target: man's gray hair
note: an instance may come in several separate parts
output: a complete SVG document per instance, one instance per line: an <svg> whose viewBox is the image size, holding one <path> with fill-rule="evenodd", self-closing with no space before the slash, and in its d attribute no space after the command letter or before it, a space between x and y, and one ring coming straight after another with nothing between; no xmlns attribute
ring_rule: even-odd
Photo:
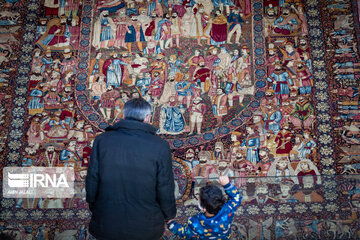
<svg viewBox="0 0 360 240"><path fill-rule="evenodd" d="M150 114L151 114L152 110L152 108L150 104L144 99L140 97L141 98L135 98L130 100L125 103L123 111L124 118L127 119L133 120L144 121L145 117Z"/></svg>

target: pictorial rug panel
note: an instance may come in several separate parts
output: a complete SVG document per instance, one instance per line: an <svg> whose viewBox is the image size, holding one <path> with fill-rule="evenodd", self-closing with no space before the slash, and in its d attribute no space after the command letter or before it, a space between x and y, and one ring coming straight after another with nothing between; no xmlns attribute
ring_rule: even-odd
<svg viewBox="0 0 360 240"><path fill-rule="evenodd" d="M65 0L25 1L1 1L0 33L1 65L0 90L0 135L0 166L66 166L75 168L77 195L72 199L1 199L0 231L15 234L17 239L52 239L56 236L60 239L91 239L86 227L90 214L85 201L84 184L93 139L107 127L122 118L122 109L127 100L141 96L150 102L153 108L152 123L158 130L158 134L169 142L172 148L179 221L183 222L197 211L197 196L200 187L222 175L231 176L234 184L242 190L243 203L237 212L233 226L233 239L350 238L358 238L359 184L359 56L359 4L355 1L291 1L255 0L215 1L204 0L190 1L92 1ZM163 239L175 239L167 231Z"/></svg>

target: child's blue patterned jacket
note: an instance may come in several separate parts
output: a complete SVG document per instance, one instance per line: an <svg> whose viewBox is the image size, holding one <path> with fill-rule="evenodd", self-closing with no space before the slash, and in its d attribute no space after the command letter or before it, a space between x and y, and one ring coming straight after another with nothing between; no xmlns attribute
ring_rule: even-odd
<svg viewBox="0 0 360 240"><path fill-rule="evenodd" d="M168 225L169 230L176 235L180 236L183 239L210 239L215 240L230 239L231 235L231 225L235 212L241 203L241 197L240 193L237 188L230 183L224 186L225 191L229 197L228 201L224 205L220 211L218 212L216 216L209 218L202 213L197 214L189 218L188 222L186 226L181 225L175 221L170 222Z"/></svg>

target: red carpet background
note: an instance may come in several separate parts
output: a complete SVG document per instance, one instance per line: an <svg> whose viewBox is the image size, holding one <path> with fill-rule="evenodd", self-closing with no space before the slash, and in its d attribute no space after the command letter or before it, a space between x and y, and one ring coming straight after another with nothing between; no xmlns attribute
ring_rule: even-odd
<svg viewBox="0 0 360 240"><path fill-rule="evenodd" d="M242 190L243 202L236 214L233 226L233 239L360 239L359 219L360 174L359 47L359 2L347 0L310 0L306 1L286 0L231 0L117 1L63 0L27 1L7 0L1 2L0 21L0 169L7 166L74 167L76 176L76 196L72 199L16 199L0 198L0 232L12 234L15 239L94 239L86 230L91 214L85 201L84 180L94 137L121 118L123 105L129 99L142 96L153 105L152 124L159 129L158 134L169 142L172 148L179 221L184 223L188 217L197 212L197 195L200 187L222 175L233 177L233 183ZM162 239L177 239L167 231Z"/></svg>

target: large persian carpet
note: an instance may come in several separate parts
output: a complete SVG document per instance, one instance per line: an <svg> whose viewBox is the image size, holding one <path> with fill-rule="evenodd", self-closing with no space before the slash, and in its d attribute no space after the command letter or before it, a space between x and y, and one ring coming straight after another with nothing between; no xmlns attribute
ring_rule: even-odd
<svg viewBox="0 0 360 240"><path fill-rule="evenodd" d="M359 239L360 160L359 61L360 38L359 17L360 7L358 1L344 0L220 0L129 1L55 0L2 0L0 5L0 170L7 166L74 167L76 175L76 196L71 199L22 199L0 198L0 232L12 235L14 239L93 239L86 229L91 214L85 201L84 183L93 139L107 127L121 118L123 105L129 99L141 96L150 102L153 107L152 123L158 130L158 134L169 142L172 149L178 208L177 221L186 223L187 218L198 212L197 203L199 188L208 182L214 182L219 175L228 175L241 191L243 200L232 225L233 239ZM163 239L177 239L170 232L166 232Z"/></svg>

